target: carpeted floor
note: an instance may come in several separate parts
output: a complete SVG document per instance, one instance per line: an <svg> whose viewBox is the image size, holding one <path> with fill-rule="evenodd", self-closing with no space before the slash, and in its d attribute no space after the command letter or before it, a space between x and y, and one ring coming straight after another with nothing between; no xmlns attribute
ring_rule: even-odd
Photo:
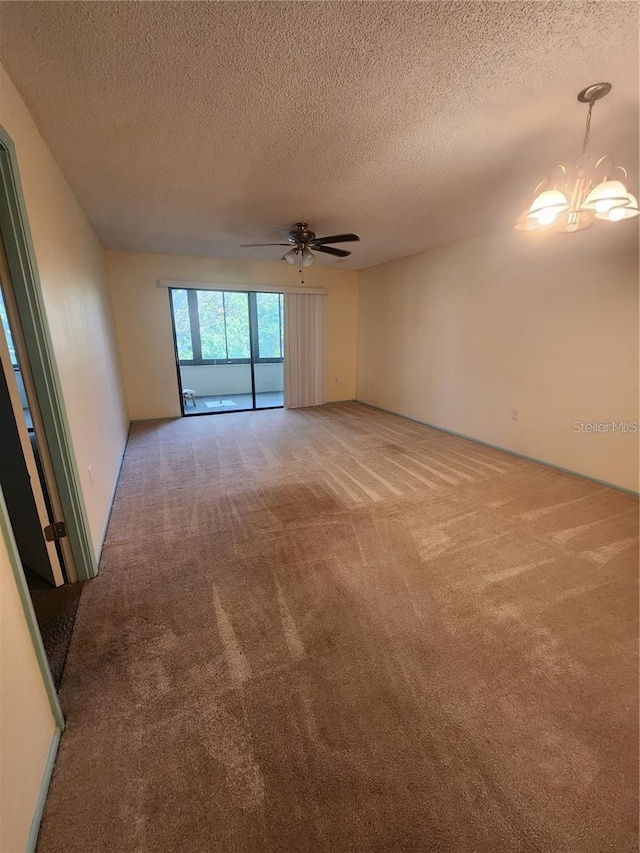
<svg viewBox="0 0 640 853"><path fill-rule="evenodd" d="M614 853L637 850L637 763L638 501L624 494L352 403L314 409L262 412L134 425L128 446L99 576L84 587L61 695L67 721L42 824L38 853L201 853L399 851L462 853Z"/></svg>

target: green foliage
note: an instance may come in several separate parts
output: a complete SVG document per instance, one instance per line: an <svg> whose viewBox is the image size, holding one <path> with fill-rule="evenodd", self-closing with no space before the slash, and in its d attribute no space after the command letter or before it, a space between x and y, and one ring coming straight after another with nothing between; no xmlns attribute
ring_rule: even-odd
<svg viewBox="0 0 640 853"><path fill-rule="evenodd" d="M256 293L258 328L258 346L260 358L282 358L283 354L281 323L282 295L275 293Z"/></svg>
<svg viewBox="0 0 640 853"><path fill-rule="evenodd" d="M172 301L178 350L178 355L180 360L193 360L193 353L187 294L187 290L172 290Z"/></svg>
<svg viewBox="0 0 640 853"><path fill-rule="evenodd" d="M232 292L196 290L198 326L192 330L189 301L195 298L186 290L172 290L172 302L178 350L179 361L191 361L200 357L204 360L218 360L251 359L249 301L255 295L244 292ZM258 358L283 358L282 318L283 304L282 293L255 293L256 302ZM200 335L201 353L194 353L192 333Z"/></svg>
<svg viewBox="0 0 640 853"><path fill-rule="evenodd" d="M248 325L248 311L246 294L226 294L216 291L198 291L197 297L202 353L203 359L249 358ZM229 340L229 348L238 355L227 354L227 338L225 334L225 323ZM226 298L230 296L241 296L241 302ZM244 313L241 307L244 301Z"/></svg>

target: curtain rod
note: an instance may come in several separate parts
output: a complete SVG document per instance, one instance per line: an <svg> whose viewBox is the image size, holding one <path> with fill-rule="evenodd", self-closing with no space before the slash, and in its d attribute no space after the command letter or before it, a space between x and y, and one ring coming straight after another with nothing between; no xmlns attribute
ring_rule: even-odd
<svg viewBox="0 0 640 853"><path fill-rule="evenodd" d="M216 290L251 292L304 293L318 295L328 295L328 290L320 288L301 287L278 285L246 283L242 284L221 282L158 279L157 286L166 288L183 289Z"/></svg>

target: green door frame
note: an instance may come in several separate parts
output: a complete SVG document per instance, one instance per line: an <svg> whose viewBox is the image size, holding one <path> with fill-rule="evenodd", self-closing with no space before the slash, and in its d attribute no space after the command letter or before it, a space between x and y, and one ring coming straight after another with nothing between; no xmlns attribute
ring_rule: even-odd
<svg viewBox="0 0 640 853"><path fill-rule="evenodd" d="M17 307L39 407L43 423L78 580L83 581L97 576L97 567L73 446L48 324L19 172L14 142L4 128L0 124L0 227Z"/></svg>

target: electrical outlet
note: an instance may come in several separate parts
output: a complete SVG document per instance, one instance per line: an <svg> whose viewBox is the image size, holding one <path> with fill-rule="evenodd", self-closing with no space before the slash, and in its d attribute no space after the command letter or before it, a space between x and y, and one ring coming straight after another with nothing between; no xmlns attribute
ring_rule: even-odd
<svg viewBox="0 0 640 853"><path fill-rule="evenodd" d="M512 412L511 416L512 420L516 421L518 420L519 412L517 409L513 409Z"/></svg>
<svg viewBox="0 0 640 853"><path fill-rule="evenodd" d="M88 468L88 472L89 480L90 484L93 485L92 470L92 466L89 466Z"/></svg>

